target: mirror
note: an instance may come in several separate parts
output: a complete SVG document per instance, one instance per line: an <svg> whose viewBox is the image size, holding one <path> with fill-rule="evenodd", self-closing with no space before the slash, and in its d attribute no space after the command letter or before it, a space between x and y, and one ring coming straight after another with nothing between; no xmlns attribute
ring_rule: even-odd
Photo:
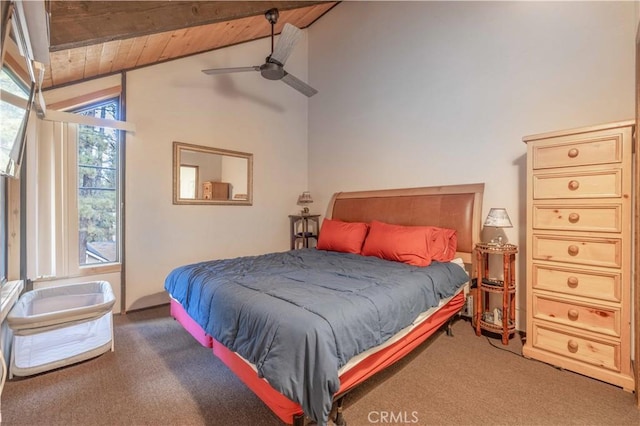
<svg viewBox="0 0 640 426"><path fill-rule="evenodd" d="M178 142L173 142L173 204L193 204L252 205L252 177L253 155L248 153L227 150Z"/></svg>

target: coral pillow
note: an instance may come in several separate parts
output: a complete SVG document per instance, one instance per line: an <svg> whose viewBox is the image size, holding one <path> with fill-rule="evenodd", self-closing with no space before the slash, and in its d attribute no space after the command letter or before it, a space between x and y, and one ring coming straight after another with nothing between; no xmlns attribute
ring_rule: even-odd
<svg viewBox="0 0 640 426"><path fill-rule="evenodd" d="M359 222L346 222L324 218L316 249L360 254L362 246L368 231L368 224Z"/></svg>
<svg viewBox="0 0 640 426"><path fill-rule="evenodd" d="M417 266L427 266L431 263L431 259L428 249L428 236L429 232L427 227L417 226L410 226L392 225L377 221L372 221L370 225L370 229L362 249L362 255L369 256L375 256L383 259L401 262Z"/></svg>
<svg viewBox="0 0 640 426"><path fill-rule="evenodd" d="M428 244L429 254L432 260L443 262L451 261L455 256L457 249L457 231L452 229L442 228L432 226L428 226L430 238Z"/></svg>

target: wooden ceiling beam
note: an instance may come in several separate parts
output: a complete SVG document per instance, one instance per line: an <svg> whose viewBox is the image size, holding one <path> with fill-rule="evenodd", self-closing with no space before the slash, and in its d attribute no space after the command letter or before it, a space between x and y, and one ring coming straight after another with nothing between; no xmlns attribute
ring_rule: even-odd
<svg viewBox="0 0 640 426"><path fill-rule="evenodd" d="M290 10L322 3L330 3L330 1L71 1L51 0L50 5L50 51L57 51L158 33L264 14L268 9Z"/></svg>

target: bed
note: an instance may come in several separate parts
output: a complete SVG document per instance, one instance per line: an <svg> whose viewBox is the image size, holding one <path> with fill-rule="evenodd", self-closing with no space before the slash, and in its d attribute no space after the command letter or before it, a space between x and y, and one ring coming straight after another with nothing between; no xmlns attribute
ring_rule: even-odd
<svg viewBox="0 0 640 426"><path fill-rule="evenodd" d="M355 386L400 359L424 341L461 310L465 299L463 289L469 278L463 267L470 270L473 259L472 252L479 235L483 184L335 193L330 201L320 235L319 248L205 262L177 267L166 277L165 288L171 296L171 315L204 346L208 347L286 424L304 425L306 416L321 425L326 424L331 412L337 425L342 422L342 397ZM405 245L420 241L416 234L440 251L423 253L417 249L405 250ZM402 250L395 248L388 254L388 241L403 241ZM350 230L331 241L332 227ZM353 237L362 231L366 227L362 240Z"/></svg>

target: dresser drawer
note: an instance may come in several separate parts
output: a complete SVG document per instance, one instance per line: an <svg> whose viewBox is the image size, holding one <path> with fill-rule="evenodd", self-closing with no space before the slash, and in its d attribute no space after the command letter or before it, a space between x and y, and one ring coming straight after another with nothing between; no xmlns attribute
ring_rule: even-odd
<svg viewBox="0 0 640 426"><path fill-rule="evenodd" d="M613 169L574 173L533 174L533 199L563 199L592 198L613 197L620 198L622 194L622 182L621 169Z"/></svg>
<svg viewBox="0 0 640 426"><path fill-rule="evenodd" d="M534 321L533 326L533 336L531 336L533 346L565 357L583 362L603 368L619 372L620 370L620 343L614 340L610 341L603 339L595 339L583 336L577 333L572 333L554 329L550 329Z"/></svg>
<svg viewBox="0 0 640 426"><path fill-rule="evenodd" d="M587 271L569 268L551 266L534 263L532 266L532 287L537 290L546 290L569 295L586 297L617 302L621 301L621 274L614 272Z"/></svg>
<svg viewBox="0 0 640 426"><path fill-rule="evenodd" d="M596 238L578 237L574 238L568 237L543 234L534 234L532 240L532 253L533 259L599 266L620 268L622 263L621 252L622 240L615 238Z"/></svg>
<svg viewBox="0 0 640 426"><path fill-rule="evenodd" d="M533 223L533 229L566 230L586 231L601 232L621 232L622 228L622 205L618 204L610 205L534 205L532 213Z"/></svg>
<svg viewBox="0 0 640 426"><path fill-rule="evenodd" d="M533 169L539 169L561 167L594 165L612 163L620 163L622 160L622 140L620 134L603 136L586 141L580 141L560 144L535 146L532 151L533 157Z"/></svg>
<svg viewBox="0 0 640 426"><path fill-rule="evenodd" d="M616 337L620 337L620 310L610 307L596 306L558 299L541 294L535 293L532 296L534 318L574 327L594 332L605 334Z"/></svg>

